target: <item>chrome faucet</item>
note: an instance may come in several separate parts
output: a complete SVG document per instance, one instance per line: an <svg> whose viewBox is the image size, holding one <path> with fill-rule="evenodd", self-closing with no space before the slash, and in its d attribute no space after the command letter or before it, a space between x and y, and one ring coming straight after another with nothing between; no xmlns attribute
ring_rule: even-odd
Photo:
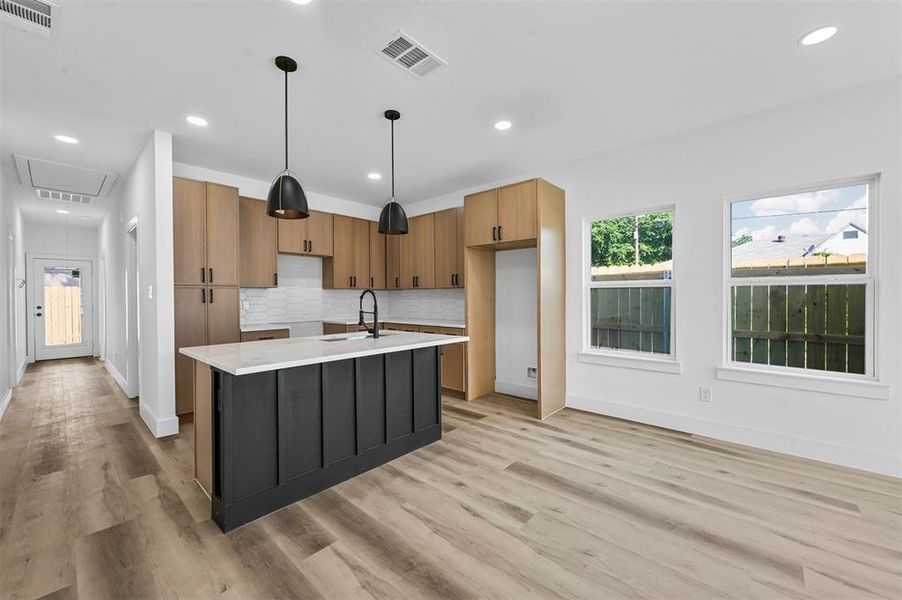
<svg viewBox="0 0 902 600"><path fill-rule="evenodd" d="M372 334L373 338L379 338L378 304L376 296L373 290L367 289L360 294L359 313L359 321L358 325L362 327L366 327L364 316L365 314L369 314L373 315L374 323L372 329L367 329L368 333ZM364 296L368 293L373 297L373 311L363 311L363 302Z"/></svg>

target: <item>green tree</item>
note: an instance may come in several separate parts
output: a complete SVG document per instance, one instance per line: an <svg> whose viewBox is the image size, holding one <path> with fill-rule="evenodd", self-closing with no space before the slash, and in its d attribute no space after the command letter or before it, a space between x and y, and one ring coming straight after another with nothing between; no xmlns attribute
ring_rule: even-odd
<svg viewBox="0 0 902 600"><path fill-rule="evenodd" d="M749 242L753 239L751 235L747 233L745 233L734 239L731 243L731 247L735 248Z"/></svg>
<svg viewBox="0 0 902 600"><path fill-rule="evenodd" d="M619 266L635 264L634 232L636 225L635 217L631 216L592 222L591 230L592 245L591 250L592 266ZM672 259L672 213L668 211L638 216L639 264L654 264Z"/></svg>

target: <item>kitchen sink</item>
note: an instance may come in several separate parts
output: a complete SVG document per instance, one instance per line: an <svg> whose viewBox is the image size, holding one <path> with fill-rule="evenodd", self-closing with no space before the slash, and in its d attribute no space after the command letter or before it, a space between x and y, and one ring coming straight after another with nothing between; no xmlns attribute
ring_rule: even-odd
<svg viewBox="0 0 902 600"><path fill-rule="evenodd" d="M364 335L362 331L360 334L352 334L344 336L323 338L320 341L327 342L332 342L347 341L365 339L373 339L374 335L370 334ZM396 335L398 332L386 332L380 331L380 337Z"/></svg>

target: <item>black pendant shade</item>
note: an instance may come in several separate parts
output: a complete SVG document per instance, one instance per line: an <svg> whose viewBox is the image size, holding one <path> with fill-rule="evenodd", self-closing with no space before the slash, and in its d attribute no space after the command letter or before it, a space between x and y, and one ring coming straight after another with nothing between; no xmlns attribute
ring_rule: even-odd
<svg viewBox="0 0 902 600"><path fill-rule="evenodd" d="M286 56L278 56L275 60L276 67L284 72L285 90L285 168L276 178L271 187L267 200L267 214L272 217L283 219L301 219L309 217L309 213L306 195L300 183L288 168L288 73L297 71L297 62Z"/></svg>
<svg viewBox="0 0 902 600"><path fill-rule="evenodd" d="M381 212L378 224L378 231L382 234L395 235L408 234L408 220L405 212L402 206L395 201L394 160L394 122L400 118L400 113L396 110L387 110L384 114L385 118L391 121L391 171L392 187L391 200L383 208Z"/></svg>

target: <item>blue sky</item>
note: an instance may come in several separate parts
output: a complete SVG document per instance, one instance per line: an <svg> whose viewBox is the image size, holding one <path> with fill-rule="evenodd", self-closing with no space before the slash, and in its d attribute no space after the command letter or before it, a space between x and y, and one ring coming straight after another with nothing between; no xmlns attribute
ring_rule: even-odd
<svg viewBox="0 0 902 600"><path fill-rule="evenodd" d="M851 222L867 229L868 184L861 184L847 187L738 202L732 203L732 240L746 233L757 239L773 239L778 235L824 235L841 230Z"/></svg>

